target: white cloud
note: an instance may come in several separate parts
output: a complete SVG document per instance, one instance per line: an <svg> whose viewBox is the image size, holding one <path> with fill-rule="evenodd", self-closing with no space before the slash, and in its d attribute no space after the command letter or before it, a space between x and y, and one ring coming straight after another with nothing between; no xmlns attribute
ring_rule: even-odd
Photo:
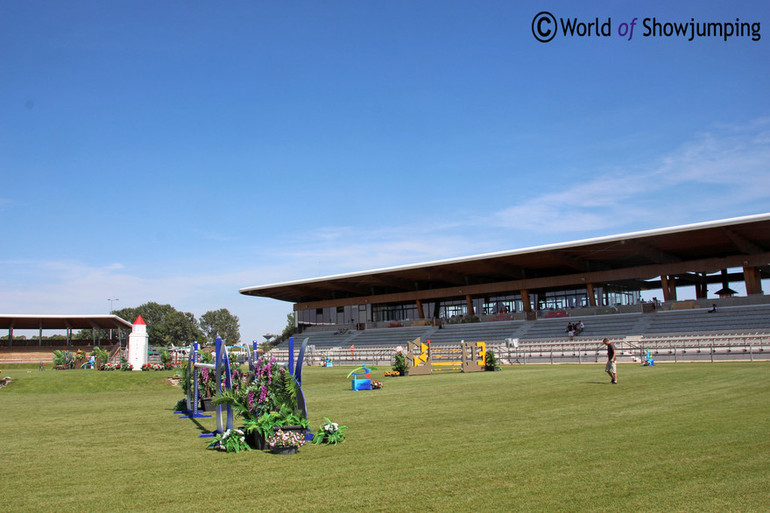
<svg viewBox="0 0 770 513"><path fill-rule="evenodd" d="M561 232L583 232L609 229L641 220L652 226L667 226L696 220L717 219L745 213L754 209L764 210L770 199L770 133L767 129L768 120L758 120L741 127L721 127L699 134L656 162L639 163L635 168L599 174L593 180L576 183L561 183L559 191L540 194L496 213L494 219L499 227L526 231Z"/></svg>
<svg viewBox="0 0 770 513"><path fill-rule="evenodd" d="M466 228L459 229L451 226L421 228L394 226L377 230L352 227L336 228L332 230L340 236L314 238L310 236L299 236L294 244L282 248L279 254L289 262L294 263L294 279L298 279L428 261L483 252L492 247L483 235L468 236ZM332 229L322 229L315 232L331 233Z"/></svg>
<svg viewBox="0 0 770 513"><path fill-rule="evenodd" d="M558 190L544 192L487 216L466 216L422 227L396 226L374 229L370 226L337 226L321 227L293 237L292 242L275 249L293 270L291 280L462 256L547 243L615 233L730 217L764 211L770 197L770 139L767 128L770 120L757 120L742 126L720 126L696 135L670 153L650 162L640 162L630 168L599 172L593 179L561 183Z"/></svg>

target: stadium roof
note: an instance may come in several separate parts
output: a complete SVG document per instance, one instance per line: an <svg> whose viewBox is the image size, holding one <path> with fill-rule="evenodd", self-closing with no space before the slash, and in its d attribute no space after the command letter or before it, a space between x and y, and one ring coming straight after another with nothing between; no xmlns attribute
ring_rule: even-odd
<svg viewBox="0 0 770 513"><path fill-rule="evenodd" d="M663 275L681 275L694 272L713 273L726 268L751 266L767 274L770 261L770 213L540 246L317 278L242 288L240 294L266 297L297 303L346 304L395 301L493 293L508 290L558 288L590 283L627 283L640 286L647 280Z"/></svg>
<svg viewBox="0 0 770 513"><path fill-rule="evenodd" d="M131 323L115 315L33 315L23 314L19 315L7 314L0 314L0 329L81 329L132 329Z"/></svg>

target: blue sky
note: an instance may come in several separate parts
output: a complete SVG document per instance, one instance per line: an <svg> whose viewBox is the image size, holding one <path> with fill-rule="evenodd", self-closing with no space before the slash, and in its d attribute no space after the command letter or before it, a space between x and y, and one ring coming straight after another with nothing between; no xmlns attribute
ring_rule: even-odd
<svg viewBox="0 0 770 513"><path fill-rule="evenodd" d="M16 2L0 0L0 239L0 313L107 313L111 297L117 309L155 300L198 315L223 306L240 317L244 341L282 330L291 304L238 295L242 287L754 214L770 212L770 9L765 2L502 2L448 1L426 2L118 1ZM659 22L760 22L760 37L705 38L643 37L642 19L655 17ZM557 37L545 44L533 37L532 18L545 9L558 18L611 22L611 37ZM620 25L638 19L632 40L617 35Z"/></svg>

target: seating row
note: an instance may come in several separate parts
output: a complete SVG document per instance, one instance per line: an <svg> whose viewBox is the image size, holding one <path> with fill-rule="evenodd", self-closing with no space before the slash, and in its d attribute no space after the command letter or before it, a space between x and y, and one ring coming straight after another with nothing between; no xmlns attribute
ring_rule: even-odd
<svg viewBox="0 0 770 513"><path fill-rule="evenodd" d="M396 346L419 337L437 344L454 344L463 340L470 341L502 342L510 338L518 339L523 343L530 341L567 339L566 324L577 320L570 318L556 318L531 321L504 321L445 325L440 328L428 326L368 329L363 331L347 330L340 333L332 331L307 332L294 337L298 342L308 336L310 344L319 348L343 347ZM640 336L652 336L664 334L711 332L740 332L751 331L770 332L770 305L724 307L710 313L705 309L662 311L644 314L640 313L596 315L583 319L585 327L583 332L574 339L589 338ZM287 342L279 346L285 350Z"/></svg>

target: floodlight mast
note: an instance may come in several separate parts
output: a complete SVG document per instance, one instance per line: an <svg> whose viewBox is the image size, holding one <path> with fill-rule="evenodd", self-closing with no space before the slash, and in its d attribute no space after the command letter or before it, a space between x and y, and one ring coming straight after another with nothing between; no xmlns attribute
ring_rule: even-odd
<svg viewBox="0 0 770 513"><path fill-rule="evenodd" d="M113 309L113 302L118 301L119 301L119 298L109 298L107 299L110 303L110 309L109 313L112 314L114 310ZM112 344L112 327L109 331L110 344Z"/></svg>

